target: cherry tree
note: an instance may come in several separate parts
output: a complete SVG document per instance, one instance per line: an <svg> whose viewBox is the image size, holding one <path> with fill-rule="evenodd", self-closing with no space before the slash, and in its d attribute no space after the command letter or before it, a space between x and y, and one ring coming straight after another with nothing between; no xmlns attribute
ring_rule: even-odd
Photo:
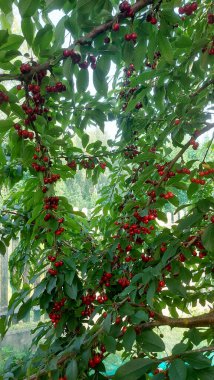
<svg viewBox="0 0 214 380"><path fill-rule="evenodd" d="M14 291L8 306L8 314L0 318L0 330L3 337L15 319L21 320L36 306L45 317L34 330L32 353L23 361L10 361L0 379L100 380L104 379L125 380L198 380L211 379L214 374L210 354L214 351L213 334L214 312L212 308L213 301L214 205L212 190L214 170L212 159L212 67L214 50L213 29L214 16L211 2L207 0L191 2L172 0L111 1L107 0L0 0L1 18L0 45L0 129L1 187L8 191L1 210L0 250L3 256L12 238L20 237L19 244L10 256L10 276ZM108 184L104 186L90 221L81 211L75 211L65 196L58 195L56 184L74 177L79 170L84 170L95 185L105 169L109 173ZM99 140L90 142L89 126L95 126L105 133L107 122L117 123L117 135L104 144ZM162 326L169 326L173 335L173 328L185 328L182 338L167 356ZM118 351L125 363L111 376L106 375L105 358ZM170 227L166 225L166 207L170 203L176 216L182 210L186 213ZM19 14L21 22L19 35L12 32L12 15ZM210 138L202 155L199 149L205 135ZM53 21L53 13L56 9L62 12L56 25ZM185 194L186 204L179 202L178 192ZM81 141L81 148L76 146L72 140L77 136ZM193 315L194 306L200 306L200 315ZM195 151L194 160L185 152ZM163 361L166 365L164 370L159 366Z"/></svg>

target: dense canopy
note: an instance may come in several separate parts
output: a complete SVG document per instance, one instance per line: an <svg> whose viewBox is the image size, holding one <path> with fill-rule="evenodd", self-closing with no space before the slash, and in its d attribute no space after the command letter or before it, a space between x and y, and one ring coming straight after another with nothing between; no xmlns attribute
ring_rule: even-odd
<svg viewBox="0 0 214 380"><path fill-rule="evenodd" d="M212 153L213 75L212 69L214 49L213 29L214 17L212 3L207 0L191 2L172 0L142 0L136 1L94 0L0 0L0 139L0 182L2 197L0 220L0 249L3 256L12 238L19 238L19 243L10 257L10 276L14 291L8 306L8 315L0 317L0 330L3 337L15 318L20 321L37 306L44 317L34 331L32 351L21 361L9 360L0 379L112 380L210 380L214 375L210 354L214 353L213 268L214 244L213 157ZM75 209L66 196L59 194L60 183L74 177L81 169L96 185L103 172L108 174L107 184L99 192L99 198L90 218ZM169 352L164 341L164 329L160 326L170 326L172 336L175 328L184 328L182 337ZM118 352L124 363L113 375L106 373L105 363L109 356ZM91 142L90 127L94 126L112 138ZM174 213L174 223L168 224L167 211ZM164 369L158 365L165 361Z"/></svg>

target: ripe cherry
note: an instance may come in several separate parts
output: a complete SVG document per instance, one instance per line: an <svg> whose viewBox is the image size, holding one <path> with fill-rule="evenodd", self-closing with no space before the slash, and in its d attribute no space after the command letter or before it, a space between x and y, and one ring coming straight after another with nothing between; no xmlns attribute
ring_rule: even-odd
<svg viewBox="0 0 214 380"><path fill-rule="evenodd" d="M115 31L119 31L120 27L120 24L119 23L115 23L112 28L114 32Z"/></svg>

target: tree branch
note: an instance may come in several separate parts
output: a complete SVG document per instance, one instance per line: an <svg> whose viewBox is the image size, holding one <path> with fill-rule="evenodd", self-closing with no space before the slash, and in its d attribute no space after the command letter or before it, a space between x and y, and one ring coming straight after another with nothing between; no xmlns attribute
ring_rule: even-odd
<svg viewBox="0 0 214 380"><path fill-rule="evenodd" d="M155 313L155 317L156 319L155 321L142 323L138 326L143 330L148 329L152 329L156 327L162 326L166 326L182 328L204 327L214 326L214 311L198 316L189 318L174 318L168 317L158 313Z"/></svg>
<svg viewBox="0 0 214 380"><path fill-rule="evenodd" d="M79 38L74 44L81 44L79 45L87 44L89 39L90 40L110 29L112 28L113 24L117 21L121 21L121 20L126 18L126 12L125 12L117 14L112 20L111 20L95 28L83 37ZM148 5L153 3L153 0L139 0L141 1L137 1L132 7L133 16L134 15L142 9L146 7Z"/></svg>
<svg viewBox="0 0 214 380"><path fill-rule="evenodd" d="M9 74L0 74L0 82L4 81L13 80L28 82L35 74L43 70L48 70L60 61L64 59L63 54L54 62L48 61L42 64L36 66L32 68L30 72L26 74L19 74L15 75ZM89 41L108 30L112 30L112 26L117 20L119 21L126 18L126 12L118 14L111 20L93 29L88 33L84 36L75 41L73 45L81 45L88 44ZM144 8L149 4L153 4L153 0L139 0L132 6L132 10L134 15Z"/></svg>
<svg viewBox="0 0 214 380"><path fill-rule="evenodd" d="M214 79L212 79L207 81L202 85L202 86L197 89L194 93L190 94L190 97L195 97L197 95L210 85L213 84L214 84Z"/></svg>
<svg viewBox="0 0 214 380"><path fill-rule="evenodd" d="M171 170L174 165L183 154L189 147L191 144L192 137L183 147L174 158L167 167L167 171L166 172L161 178L157 184L156 187L156 189L159 188L164 181L167 176L169 171ZM200 130L198 133L197 137L194 138L196 139L203 134L213 128L214 128L214 124L207 124L207 126Z"/></svg>

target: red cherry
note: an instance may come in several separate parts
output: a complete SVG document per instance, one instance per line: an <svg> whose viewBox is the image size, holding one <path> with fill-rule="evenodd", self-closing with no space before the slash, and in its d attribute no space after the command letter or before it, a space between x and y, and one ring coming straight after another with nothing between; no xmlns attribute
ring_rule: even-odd
<svg viewBox="0 0 214 380"><path fill-rule="evenodd" d="M95 355L93 359L93 360L95 364L96 365L97 365L101 362L101 358L100 355Z"/></svg>
<svg viewBox="0 0 214 380"><path fill-rule="evenodd" d="M150 23L154 25L157 24L157 19L155 17L151 17Z"/></svg>
<svg viewBox="0 0 214 380"><path fill-rule="evenodd" d="M154 318L155 314L155 312L153 311L149 311L149 316L150 318Z"/></svg>
<svg viewBox="0 0 214 380"><path fill-rule="evenodd" d="M121 323L121 317L119 316L117 316L115 321L115 325L116 323L117 325Z"/></svg>
<svg viewBox="0 0 214 380"><path fill-rule="evenodd" d="M119 23L115 23L112 28L114 32L115 31L119 31L120 27L120 24Z"/></svg>

